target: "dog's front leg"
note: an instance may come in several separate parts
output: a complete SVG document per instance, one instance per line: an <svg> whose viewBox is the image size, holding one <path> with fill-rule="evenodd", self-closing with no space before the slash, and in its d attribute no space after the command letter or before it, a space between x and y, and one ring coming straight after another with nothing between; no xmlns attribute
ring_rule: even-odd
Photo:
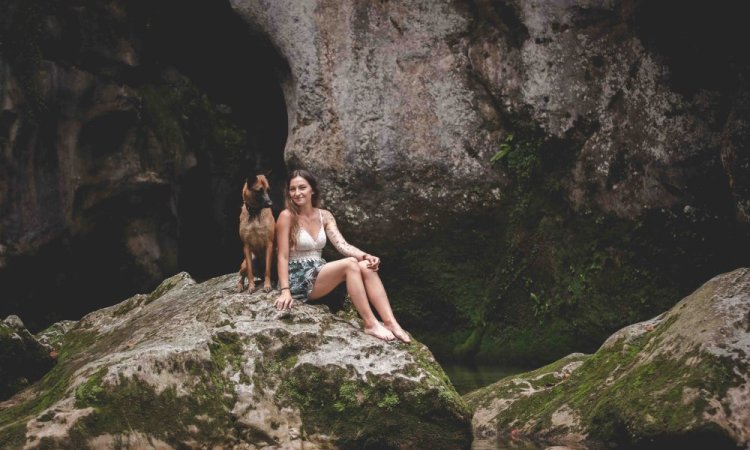
<svg viewBox="0 0 750 450"><path fill-rule="evenodd" d="M243 246L243 251L245 258L245 263L247 267L248 293L252 293L255 289L254 278L252 263L252 254L250 246Z"/></svg>

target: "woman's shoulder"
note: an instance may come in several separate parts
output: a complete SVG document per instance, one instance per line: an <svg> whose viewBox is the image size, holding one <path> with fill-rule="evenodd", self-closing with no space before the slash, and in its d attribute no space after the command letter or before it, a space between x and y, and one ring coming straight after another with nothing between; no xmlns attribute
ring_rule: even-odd
<svg viewBox="0 0 750 450"><path fill-rule="evenodd" d="M287 221L291 220L292 216L292 212L288 209L283 209L280 213L277 219L277 222L282 221Z"/></svg>
<svg viewBox="0 0 750 450"><path fill-rule="evenodd" d="M321 208L319 208L319 210L324 221L324 222L335 221L333 214L329 211L325 209Z"/></svg>

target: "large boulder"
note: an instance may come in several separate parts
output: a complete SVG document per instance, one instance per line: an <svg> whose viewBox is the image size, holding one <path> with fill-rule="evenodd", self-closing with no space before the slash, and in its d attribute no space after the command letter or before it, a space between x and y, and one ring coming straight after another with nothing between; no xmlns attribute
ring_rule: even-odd
<svg viewBox="0 0 750 450"><path fill-rule="evenodd" d="M747 111L746 84L712 85L696 73L688 92L678 84L679 68L671 67L669 49L649 44L658 38L648 26L659 12L641 2L541 1L456 2L423 0L405 6L396 2L232 0L231 4L259 33L267 36L288 63L290 72L281 77L289 114L289 136L285 152L289 163L309 167L326 179L327 198L349 225L361 225L363 239L390 231L402 239L419 231L412 223L434 227L441 218L497 205L510 180L489 161L512 132L518 132L514 145L532 129L544 140L568 142L554 149L573 162L565 182L568 199L579 208L597 207L620 217L638 218L647 210L686 205L700 197L692 184L702 176L703 184L724 182L706 175L725 171L738 176L737 144L747 141ZM704 50L715 44L730 58L747 63L737 46L716 43L703 31L685 44ZM699 15L709 30L722 26L714 21L726 10L712 15L689 9L669 17L685 28ZM733 186L737 214L746 219L745 180ZM724 78L735 79L742 69L716 65Z"/></svg>
<svg viewBox="0 0 750 450"><path fill-rule="evenodd" d="M0 405L0 446L6 448L142 448L147 444L162 448L274 447L289 448L371 447L376 448L467 448L471 442L469 410L425 345L386 343L363 333L359 321L350 315L332 315L326 306L299 304L290 311L277 311L271 303L278 293L236 294L236 275L221 276L197 285L186 273L167 279L150 295L138 295L119 304L87 315L63 337L58 366L38 383Z"/></svg>
<svg viewBox="0 0 750 450"><path fill-rule="evenodd" d="M626 327L612 335L594 355L575 354L535 371L508 378L464 396L474 410L473 427L477 440L494 442L504 439L530 438L558 444L571 444L589 441L622 445L649 445L654 447L709 445L713 448L732 448L750 445L750 367L746 356L750 353L750 269L743 268L714 278L665 313L651 320Z"/></svg>

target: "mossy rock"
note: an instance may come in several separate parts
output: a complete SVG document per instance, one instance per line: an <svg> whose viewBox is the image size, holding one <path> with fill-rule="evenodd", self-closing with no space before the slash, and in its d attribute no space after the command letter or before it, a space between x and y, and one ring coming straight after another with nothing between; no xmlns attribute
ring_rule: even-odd
<svg viewBox="0 0 750 450"><path fill-rule="evenodd" d="M623 446L654 447L701 443L710 443L713 448L734 448L747 446L750 441L750 413L745 394L750 383L750 366L747 361L747 343L750 338L750 269L741 269L715 277L666 313L652 320L627 327L615 334L593 355L574 355L533 372L507 378L464 397L474 410L473 428L477 438L491 441L508 437L524 436L549 443L564 444L585 441Z"/></svg>
<svg viewBox="0 0 750 450"><path fill-rule="evenodd" d="M236 293L236 275L226 275L197 284L185 273L165 281L150 295L139 294L118 304L89 314L61 337L59 363L39 382L2 405L0 412L0 441L4 448L136 448L157 444L174 448L229 447L236 446L294 448L305 446L349 448L469 448L471 440L470 411L424 344L386 343L363 333L359 321L343 314L334 315L324 306L300 304L290 311L277 311L272 304L277 292Z"/></svg>
<svg viewBox="0 0 750 450"><path fill-rule="evenodd" d="M43 376L53 366L55 361L50 354L51 348L42 344L26 330L21 321L13 315L4 321L0 321L0 401L8 398L13 394L26 387Z"/></svg>

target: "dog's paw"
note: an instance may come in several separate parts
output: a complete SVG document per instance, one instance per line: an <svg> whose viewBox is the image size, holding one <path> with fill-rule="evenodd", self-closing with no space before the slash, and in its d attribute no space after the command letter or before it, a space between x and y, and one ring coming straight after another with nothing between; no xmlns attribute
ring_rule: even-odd
<svg viewBox="0 0 750 450"><path fill-rule="evenodd" d="M270 293L272 289L273 288L269 285L264 285L263 291L266 293Z"/></svg>
<svg viewBox="0 0 750 450"><path fill-rule="evenodd" d="M243 292L244 288L244 285L241 283L237 285L237 292L239 293Z"/></svg>
<svg viewBox="0 0 750 450"><path fill-rule="evenodd" d="M254 284L249 284L247 289L247 293L249 294L255 291L256 287Z"/></svg>

